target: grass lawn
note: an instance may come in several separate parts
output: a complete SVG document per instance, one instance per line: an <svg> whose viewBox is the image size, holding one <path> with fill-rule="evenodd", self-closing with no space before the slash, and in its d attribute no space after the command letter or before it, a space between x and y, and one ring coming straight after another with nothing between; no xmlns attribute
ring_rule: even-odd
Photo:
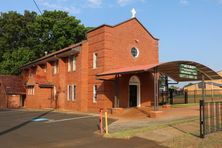
<svg viewBox="0 0 222 148"><path fill-rule="evenodd" d="M197 117L193 117L189 119L181 119L168 122L165 123L153 124L146 127L139 128L126 130L113 133L109 134L110 135L105 135L105 137L112 138L120 138L127 139L132 137L139 133L141 133L151 131L162 128L165 128L170 126L175 125L186 123L194 122L199 121L199 118Z"/></svg>
<svg viewBox="0 0 222 148"><path fill-rule="evenodd" d="M197 148L195 147L206 148L222 147L222 142L221 138L222 136L222 132L219 132L207 135L204 139L199 138L199 118L197 117L192 117L194 118L187 119L183 119L172 121L165 123L161 123L157 124L149 125L146 127L140 128L121 131L109 134L110 135L105 135L105 137L110 138L114 138L129 139L133 137L140 137L146 139L155 141L164 146L175 148L186 147Z"/></svg>
<svg viewBox="0 0 222 148"><path fill-rule="evenodd" d="M170 107L177 108L178 108L182 107L182 108L186 107L199 106L199 103L190 103L186 104L174 104Z"/></svg>

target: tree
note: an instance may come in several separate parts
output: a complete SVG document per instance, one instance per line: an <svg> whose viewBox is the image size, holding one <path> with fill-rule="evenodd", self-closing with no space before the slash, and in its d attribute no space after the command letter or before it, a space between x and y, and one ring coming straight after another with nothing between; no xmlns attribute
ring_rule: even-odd
<svg viewBox="0 0 222 148"><path fill-rule="evenodd" d="M7 74L17 74L19 71L19 67L26 63L31 61L44 55L45 51L49 53L58 50L67 46L71 44L79 42L85 39L86 33L90 28L85 26L81 24L79 20L72 16L69 16L67 12L59 11L46 11L41 15L39 15L35 12L25 11L23 15L13 11L10 11L5 13L0 13L0 73ZM20 54L18 53L29 55L27 60L23 55L18 55L19 60L23 61L17 61L13 59L13 54L15 55ZM14 61L15 63L10 62L10 60Z"/></svg>
<svg viewBox="0 0 222 148"><path fill-rule="evenodd" d="M19 68L20 66L25 64L31 60L33 60L35 56L34 52L33 51L28 49L29 48L19 48L19 49L12 51L13 52L7 51L5 52L2 57L2 62L0 64L0 73L3 74L9 74L7 73L14 74L18 74L20 72Z"/></svg>

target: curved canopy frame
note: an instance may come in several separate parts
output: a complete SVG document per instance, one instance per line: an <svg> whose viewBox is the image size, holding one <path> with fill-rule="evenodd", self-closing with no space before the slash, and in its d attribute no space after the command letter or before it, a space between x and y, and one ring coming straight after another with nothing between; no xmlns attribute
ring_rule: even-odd
<svg viewBox="0 0 222 148"><path fill-rule="evenodd" d="M169 77L178 82L193 81L201 81L204 74L205 80L211 80L222 79L222 78L217 72L206 66L202 64L192 61L170 61L172 62L168 62L157 64L152 64L139 66L127 67L116 69L110 70L96 75L99 76L107 76L111 75L124 74L139 73L149 71L153 73L154 73L155 69L157 69L157 73L158 72ZM196 67L198 72L197 77L197 79L183 78L182 78L179 76L180 72L180 64L184 64L191 65Z"/></svg>

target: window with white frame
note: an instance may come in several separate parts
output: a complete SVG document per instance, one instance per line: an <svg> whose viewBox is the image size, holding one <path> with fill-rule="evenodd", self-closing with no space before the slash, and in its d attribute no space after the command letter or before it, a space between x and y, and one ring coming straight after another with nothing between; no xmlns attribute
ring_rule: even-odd
<svg viewBox="0 0 222 148"><path fill-rule="evenodd" d="M98 61L97 56L98 58L98 54L97 53L93 53L93 69L96 69L98 65L97 66L98 62L97 64Z"/></svg>
<svg viewBox="0 0 222 148"><path fill-rule="evenodd" d="M73 71L77 70L76 69L76 57L75 56L72 56L68 57L68 72Z"/></svg>
<svg viewBox="0 0 222 148"><path fill-rule="evenodd" d="M34 87L35 86L29 86L28 85L27 90L28 95L34 95L35 92Z"/></svg>
<svg viewBox="0 0 222 148"><path fill-rule="evenodd" d="M58 72L58 61L59 60L53 62L53 71L52 69L53 73L53 74L57 74Z"/></svg>
<svg viewBox="0 0 222 148"><path fill-rule="evenodd" d="M97 101L97 85L93 85L93 102L96 103Z"/></svg>
<svg viewBox="0 0 222 148"><path fill-rule="evenodd" d="M68 85L67 90L67 100L70 101L75 101L76 97L76 85Z"/></svg>
<svg viewBox="0 0 222 148"><path fill-rule="evenodd" d="M72 69L74 72L76 69L76 56L73 56Z"/></svg>
<svg viewBox="0 0 222 148"><path fill-rule="evenodd" d="M71 57L68 57L68 72L72 71L71 70L71 65L72 61L71 63Z"/></svg>

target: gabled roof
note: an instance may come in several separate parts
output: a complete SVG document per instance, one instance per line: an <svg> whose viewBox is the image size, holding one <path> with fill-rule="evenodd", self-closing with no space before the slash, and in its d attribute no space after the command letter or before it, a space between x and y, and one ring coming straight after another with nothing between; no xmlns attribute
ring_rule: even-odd
<svg viewBox="0 0 222 148"><path fill-rule="evenodd" d="M24 84L21 78L17 76L7 75L0 75L0 82L2 86L5 90L6 94L14 95L25 94L26 92Z"/></svg>
<svg viewBox="0 0 222 148"><path fill-rule="evenodd" d="M158 40L160 39L154 37L146 28L147 27L143 27L145 26L135 17L136 18L132 18L122 22L113 26L105 24L102 25L92 29L87 32L88 33L98 29L105 26L107 27L114 28L121 25L133 20L136 20L143 28L153 39Z"/></svg>

